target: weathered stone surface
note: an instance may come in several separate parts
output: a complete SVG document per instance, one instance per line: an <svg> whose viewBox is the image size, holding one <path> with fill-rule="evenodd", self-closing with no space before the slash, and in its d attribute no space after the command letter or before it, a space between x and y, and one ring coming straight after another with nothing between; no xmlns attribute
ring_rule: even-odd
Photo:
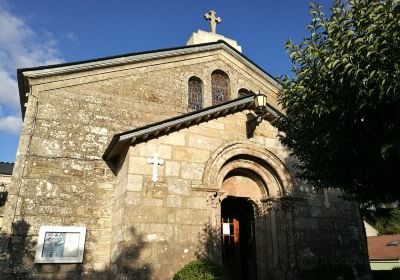
<svg viewBox="0 0 400 280"><path fill-rule="evenodd" d="M182 197L179 195L168 195L167 198L167 207L181 207L182 205Z"/></svg>
<svg viewBox="0 0 400 280"><path fill-rule="evenodd" d="M134 192L127 192L126 194L125 203L129 205L135 205L139 203L141 199L141 197L140 193Z"/></svg>
<svg viewBox="0 0 400 280"><path fill-rule="evenodd" d="M168 160L165 164L165 176L167 176L178 177L180 173L180 166L179 162Z"/></svg>
<svg viewBox="0 0 400 280"><path fill-rule="evenodd" d="M203 164L191 163L183 163L181 169L181 177L187 179L201 180L203 175L204 167L204 165Z"/></svg>
<svg viewBox="0 0 400 280"><path fill-rule="evenodd" d="M219 147L222 143L222 140L219 138L209 137L196 134L189 134L189 140L188 145L189 147L203 149L214 150Z"/></svg>
<svg viewBox="0 0 400 280"><path fill-rule="evenodd" d="M145 198L143 201L143 204L149 206L163 206L164 202L162 201L164 200L158 199Z"/></svg>
<svg viewBox="0 0 400 280"><path fill-rule="evenodd" d="M207 209L207 204L206 199L203 198L205 197L189 197L184 199L184 207L188 208L199 209Z"/></svg>
<svg viewBox="0 0 400 280"><path fill-rule="evenodd" d="M176 146L185 146L185 134L180 132L175 132L161 138L160 141L162 143L171 145Z"/></svg>
<svg viewBox="0 0 400 280"><path fill-rule="evenodd" d="M188 148L188 147L182 148L184 147L173 147L172 150L172 157L173 159L178 161L193 162L204 163L209 159L210 155L210 151L205 149Z"/></svg>
<svg viewBox="0 0 400 280"><path fill-rule="evenodd" d="M170 159L171 157L171 147L168 145L161 144L143 143L145 144L139 146L139 152L140 156L145 157L153 157L154 154L157 153L159 158L162 159Z"/></svg>
<svg viewBox="0 0 400 280"><path fill-rule="evenodd" d="M190 193L190 181L183 179L168 178L168 190L169 194L184 195L189 195Z"/></svg>
<svg viewBox="0 0 400 280"><path fill-rule="evenodd" d="M126 189L129 191L141 191L142 189L143 181L143 177L139 175L128 174L127 177L128 177L127 184L127 185Z"/></svg>
<svg viewBox="0 0 400 280"><path fill-rule="evenodd" d="M187 127L163 136L136 144L120 154L120 161L112 169L100 158L114 134L133 129L189 112L187 105L188 78L198 76L204 83L204 106L211 106L211 73L218 68L229 74L231 98L236 98L240 88L267 93L269 103L278 108L276 97L278 89L265 75L251 68L224 50L203 53L140 61L85 71L35 78L25 78L33 94L39 97L40 103L29 97L15 168L3 217L2 233L11 236L11 244L0 244L1 248L9 248L16 258L4 263L4 272L19 271L21 279L84 279L105 277L127 279L169 279L185 264L204 253L209 253L214 260L220 262L219 230L223 195L215 191L238 174L248 179L235 183L236 192L228 194L251 200L255 209L256 254L261 263L257 264L258 279L291 274L293 269L301 266L301 260L294 258L308 252L324 259L329 254L344 259L356 253L366 259L366 249L359 249L359 245L365 243L356 204L344 201L329 193L330 208L325 208L323 195L315 193L295 180L289 194L302 196L298 202L279 202L282 185L286 186L290 176L285 177L282 170L294 176L293 160L289 156L289 151L278 141L276 128L268 122L260 123L251 140L246 137L246 114L253 112L248 110ZM62 264L41 266L33 264L31 257L35 251L34 246L40 226L49 225L81 225L87 227L87 233L84 262L75 266ZM151 181L153 166L146 161L156 153L166 162L158 168L158 182ZM259 202L272 196L278 201L271 207ZM260 155L257 151L266 149L273 154L274 160L264 154ZM219 161L212 173L207 169L218 157ZM236 153L230 153L239 142L242 148ZM217 183L210 185L205 184L212 177Z"/></svg>

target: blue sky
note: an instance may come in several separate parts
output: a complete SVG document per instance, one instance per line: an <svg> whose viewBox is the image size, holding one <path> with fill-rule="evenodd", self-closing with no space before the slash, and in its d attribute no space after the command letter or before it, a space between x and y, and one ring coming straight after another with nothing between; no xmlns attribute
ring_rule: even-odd
<svg viewBox="0 0 400 280"><path fill-rule="evenodd" d="M83 60L138 51L184 46L191 33L199 29L209 31L209 26L202 16L213 8L222 19L222 23L217 26L217 33L236 40L242 47L245 55L274 76L290 73L290 62L284 48L284 44L288 38L298 43L306 34L306 27L310 20L308 13L308 1L296 0L251 0L245 1L241 0L157 0L136 1L128 0L113 1L107 0L71 0L65 1L43 0L32 1L20 0L0 0L0 161L14 162L22 123L19 106L16 73L17 68ZM331 6L331 1L322 0L317 1L326 7Z"/></svg>

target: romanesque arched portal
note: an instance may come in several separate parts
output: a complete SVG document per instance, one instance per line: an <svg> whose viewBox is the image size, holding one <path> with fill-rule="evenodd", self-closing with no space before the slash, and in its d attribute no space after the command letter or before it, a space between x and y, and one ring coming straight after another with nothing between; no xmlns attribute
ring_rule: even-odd
<svg viewBox="0 0 400 280"><path fill-rule="evenodd" d="M222 261L238 279L265 279L269 276L286 273L288 269L286 263L291 262L291 266L296 262L295 251L291 246L294 240L293 231L293 219L285 199L293 190L293 179L283 162L275 155L264 147L249 141L250 142L234 142L223 145L213 155L207 165L204 176L204 183L210 191L210 196L223 203L213 205L215 209L213 213L215 223L221 230L221 255ZM251 205L251 212L246 205Z"/></svg>

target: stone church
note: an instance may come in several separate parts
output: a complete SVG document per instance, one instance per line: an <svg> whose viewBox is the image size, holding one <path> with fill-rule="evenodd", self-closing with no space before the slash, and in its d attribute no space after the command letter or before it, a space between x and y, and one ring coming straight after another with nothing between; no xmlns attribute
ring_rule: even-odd
<svg viewBox="0 0 400 280"><path fill-rule="evenodd" d="M8 195L1 231L1 279L169 279L186 264L197 258L209 259L223 265L234 279L300 279L305 272L325 267L347 267L355 279L370 279L365 233L357 203L341 199L334 190L315 191L296 177L295 161L287 148L280 144L274 122L283 113L277 101L278 82L243 54L237 42L216 33L215 26L220 20L212 11L205 16L211 21L211 32L199 31L193 33L185 46L18 70L18 83L24 123ZM83 261L75 263L52 262L40 263L34 260L40 245L39 231L42 226L85 227ZM256 104L255 99L265 97L267 104Z"/></svg>

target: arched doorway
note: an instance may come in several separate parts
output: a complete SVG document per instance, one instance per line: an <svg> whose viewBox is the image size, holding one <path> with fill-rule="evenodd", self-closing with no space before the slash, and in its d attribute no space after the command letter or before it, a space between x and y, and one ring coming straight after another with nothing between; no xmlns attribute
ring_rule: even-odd
<svg viewBox="0 0 400 280"><path fill-rule="evenodd" d="M231 272L234 279L279 279L280 272L285 273L295 266L295 257L294 246L290 246L293 242L293 229L287 221L291 217L281 207L280 201L282 197L291 192L294 185L292 177L281 160L275 155L264 147L255 143L236 141L224 145L217 149L206 167L204 177L204 185L210 189L219 191L213 192L210 199L219 200L221 204L212 204L215 210L210 211L210 219L221 227L222 236L224 225L219 223L226 223L230 217L229 234L232 228L233 241L235 241L235 226L240 235L236 237L236 248L232 249L241 254L241 244L251 242L251 247L255 247L254 254L245 252L245 257L234 258L228 261L225 256L221 259L224 264ZM253 240L245 238L240 239L241 223L244 231L249 228L253 230ZM286 258L292 260L287 267L280 267L280 258ZM244 261L249 254L253 254L251 260L247 265ZM242 212L247 219L239 217ZM226 241L221 236L221 243ZM235 222L234 215L238 216ZM246 271L248 267L250 276Z"/></svg>
<svg viewBox="0 0 400 280"><path fill-rule="evenodd" d="M223 200L221 206L221 235L222 257L222 263L230 272L232 279L237 280L250 280L257 279L255 236L254 212L251 204L246 198L229 196Z"/></svg>

